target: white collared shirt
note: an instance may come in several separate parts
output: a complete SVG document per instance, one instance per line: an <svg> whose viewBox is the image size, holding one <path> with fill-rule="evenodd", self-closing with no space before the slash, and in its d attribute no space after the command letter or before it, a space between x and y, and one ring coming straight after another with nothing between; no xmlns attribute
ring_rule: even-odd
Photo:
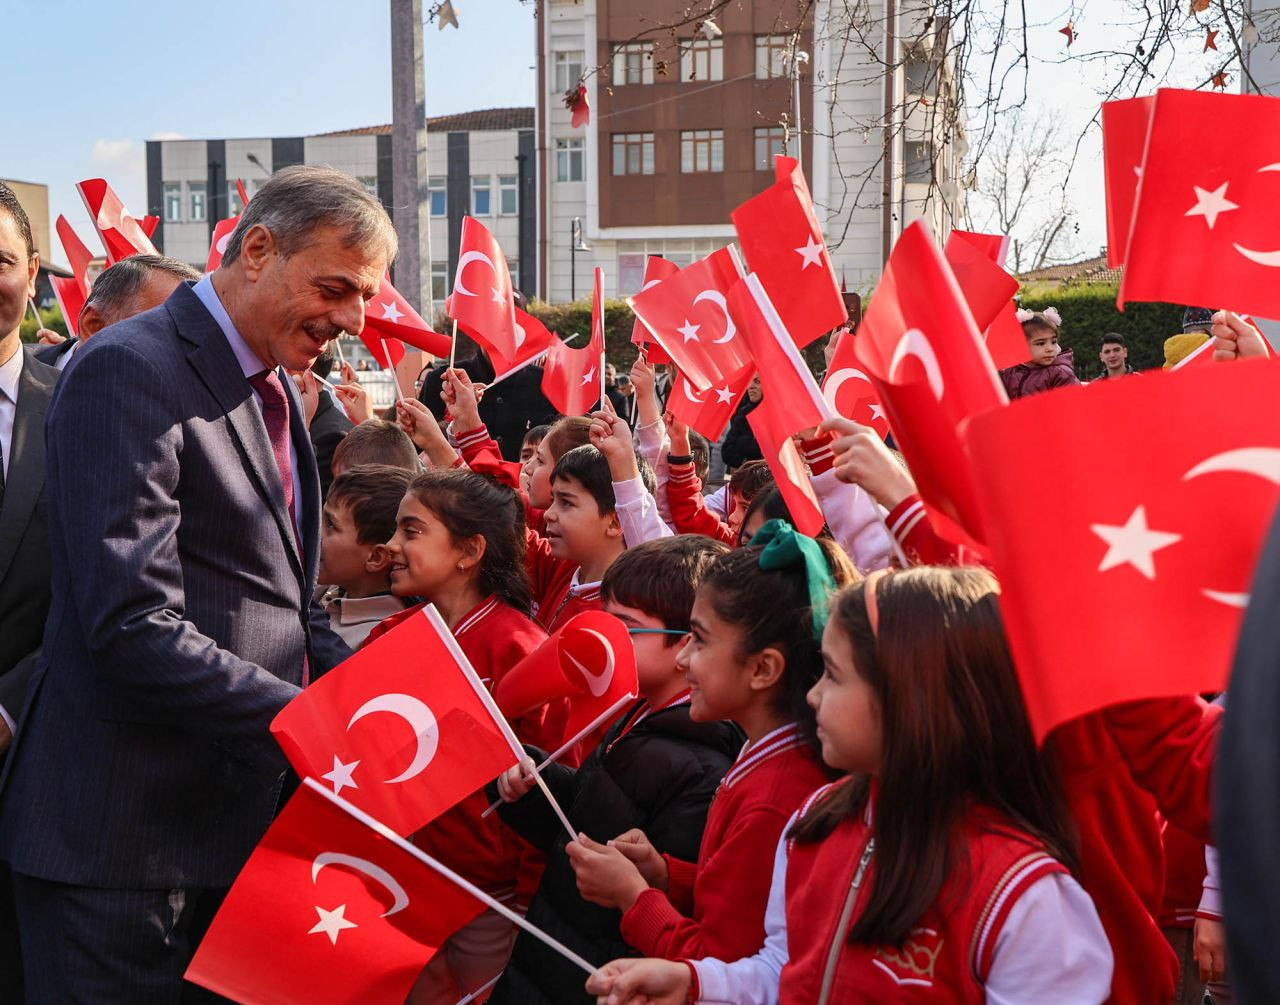
<svg viewBox="0 0 1280 1005"><path fill-rule="evenodd" d="M269 369L237 330L213 286L211 276L207 275L194 285L192 291L206 308L224 334L246 379ZM295 499L299 500L300 482L299 462L295 445L290 436L289 447ZM261 413L262 401L260 395L251 385L253 396ZM300 503L296 506L299 525L302 517ZM287 373L281 380L290 379Z"/></svg>
<svg viewBox="0 0 1280 1005"><path fill-rule="evenodd" d="M11 357L0 366L0 450L3 456L3 471L6 481L10 462L12 440L16 414L18 387L24 362L24 349L20 343Z"/></svg>

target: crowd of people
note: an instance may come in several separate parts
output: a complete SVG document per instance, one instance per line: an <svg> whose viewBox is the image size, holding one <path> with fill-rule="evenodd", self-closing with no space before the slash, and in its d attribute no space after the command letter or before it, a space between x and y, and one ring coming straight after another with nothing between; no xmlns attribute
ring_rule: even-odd
<svg viewBox="0 0 1280 1005"><path fill-rule="evenodd" d="M827 525L817 537L801 535L744 419L762 393L753 383L719 448L728 479L706 495L714 446L662 408L663 373L642 357L609 384L606 407L587 416L556 416L537 388L536 368L496 386L485 354L426 373L421 393L377 417L351 367L331 390L332 340L357 330L397 247L383 207L356 180L326 168L278 171L248 203L217 270L205 276L162 256L134 256L108 268L92 286L75 339L36 350L20 348L17 333L37 272L30 225L11 191L0 183L0 952L0 999L32 1002L205 1000L182 973L237 873L296 784L267 726L299 690L430 603L490 687L578 612L604 610L625 624L634 645L641 698L540 773L579 836L569 840L533 772L565 739L565 706L554 702L511 723L529 757L413 835L414 842L598 968L588 982L574 964L491 909L454 934L421 973L409 1001L453 1004L472 992L495 1003L803 1003L931 1001L1181 1003L1231 1000L1210 808L1210 778L1223 707L1198 694L1114 706L1063 726L1037 747L1001 623L999 582L931 528L908 468L874 431L839 418L797 435ZM1000 373L1011 398L1077 381L1054 310L1022 316L1029 361ZM1106 379L1131 374L1123 337L1108 334L1100 351ZM1230 343L1236 329L1190 313L1189 323Z"/></svg>

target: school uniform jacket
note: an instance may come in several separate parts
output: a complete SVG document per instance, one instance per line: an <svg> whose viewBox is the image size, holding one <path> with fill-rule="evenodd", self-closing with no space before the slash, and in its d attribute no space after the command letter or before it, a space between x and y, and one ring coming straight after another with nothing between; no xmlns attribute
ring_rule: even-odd
<svg viewBox="0 0 1280 1005"><path fill-rule="evenodd" d="M668 857L668 891L648 888L622 917L621 935L643 955L671 959L713 957L731 960L756 953L764 942L764 913L768 898L773 857L787 822L810 794L827 783L828 775L796 723L791 723L744 747L735 764L726 774L712 803L696 865Z"/></svg>

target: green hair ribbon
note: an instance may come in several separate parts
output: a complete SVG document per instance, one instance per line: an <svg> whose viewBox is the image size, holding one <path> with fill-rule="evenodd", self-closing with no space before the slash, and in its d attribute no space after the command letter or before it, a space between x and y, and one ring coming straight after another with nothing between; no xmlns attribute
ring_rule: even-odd
<svg viewBox="0 0 1280 1005"><path fill-rule="evenodd" d="M751 539L751 546L763 545L758 568L767 571L802 568L807 581L815 642L820 640L828 619L830 597L836 590L836 582L821 546L812 538L797 532L791 524L784 520L775 518L767 521Z"/></svg>

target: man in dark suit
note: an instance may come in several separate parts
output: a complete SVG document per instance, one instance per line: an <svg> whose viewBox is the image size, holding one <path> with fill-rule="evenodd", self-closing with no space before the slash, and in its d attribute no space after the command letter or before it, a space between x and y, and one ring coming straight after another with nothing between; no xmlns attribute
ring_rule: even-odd
<svg viewBox="0 0 1280 1005"><path fill-rule="evenodd" d="M95 281L77 320L77 336L52 345L43 345L32 352L40 361L61 371L66 367L80 346L106 327L163 304L180 281L198 281L202 274L186 263L160 255L134 255L105 269Z"/></svg>
<svg viewBox="0 0 1280 1005"><path fill-rule="evenodd" d="M305 682L349 654L312 601L319 551L319 480L298 394L284 370L304 370L341 330L361 331L364 311L395 251L395 234L383 208L356 179L327 168L295 167L278 171L246 207L217 271L193 286L180 285L163 306L111 327L80 348L56 388L47 423L48 494L54 576L50 616L0 793L0 856L11 864L30 1000L177 1002L183 995L182 975L214 908L272 819L284 782L285 761L269 735L269 723Z"/></svg>
<svg viewBox="0 0 1280 1005"><path fill-rule="evenodd" d="M321 384L316 390L316 410L309 423L309 431L318 466L321 494L322 499L327 496L328 489L333 479L331 464L335 449L354 425L340 406L329 388ZM312 367L314 373L327 379L332 369L335 356L335 350L331 345Z"/></svg>

